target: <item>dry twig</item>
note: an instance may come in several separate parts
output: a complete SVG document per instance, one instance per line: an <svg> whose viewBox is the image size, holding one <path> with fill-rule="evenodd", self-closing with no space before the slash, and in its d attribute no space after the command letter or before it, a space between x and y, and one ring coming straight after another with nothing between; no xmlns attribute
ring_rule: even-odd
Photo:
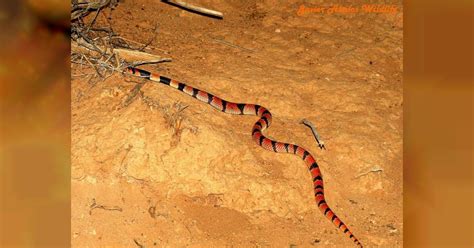
<svg viewBox="0 0 474 248"><path fill-rule="evenodd" d="M172 4L194 12L200 13L204 15L220 18L222 19L223 18L223 14L222 13L218 11L212 10L206 8L200 7L178 0L163 0L164 2Z"/></svg>
<svg viewBox="0 0 474 248"><path fill-rule="evenodd" d="M133 239L134 243L140 248L145 248L145 246L141 244L136 240L138 239Z"/></svg>
<svg viewBox="0 0 474 248"><path fill-rule="evenodd" d="M375 166L375 167L366 172L360 174L353 178L356 178L354 179L359 178L370 173L382 172L383 170L383 169L377 166Z"/></svg>
<svg viewBox="0 0 474 248"><path fill-rule="evenodd" d="M324 143L320 137L316 129L316 128L313 123L308 120L304 119L300 122L300 123L305 125L311 128L312 133L316 140L320 149L326 149Z"/></svg>
<svg viewBox="0 0 474 248"><path fill-rule="evenodd" d="M73 0L72 2L71 13L71 21L72 21L83 18L93 11L98 11L101 9L109 6L113 7L118 4L118 0L97 0L93 1L79 0Z"/></svg>
<svg viewBox="0 0 474 248"><path fill-rule="evenodd" d="M90 215L92 214L92 210L95 209L99 208L100 209L112 211L122 211L122 208L117 206L106 206L97 204L95 198L93 198L93 202L90 207L89 213Z"/></svg>

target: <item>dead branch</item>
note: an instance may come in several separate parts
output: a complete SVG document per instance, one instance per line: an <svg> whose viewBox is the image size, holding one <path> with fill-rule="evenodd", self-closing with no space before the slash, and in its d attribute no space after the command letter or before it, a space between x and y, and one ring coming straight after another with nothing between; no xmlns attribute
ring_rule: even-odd
<svg viewBox="0 0 474 248"><path fill-rule="evenodd" d="M144 52L118 48L113 50L121 56L130 61L133 61L138 59L139 61L134 62L131 64L138 63L144 64L147 63L156 63L167 62L171 61L171 58L163 58L159 56Z"/></svg>
<svg viewBox="0 0 474 248"><path fill-rule="evenodd" d="M206 15L216 17L221 19L223 18L223 14L220 12L213 10L208 9L201 7L196 6L179 0L162 0L165 2L174 5L196 12Z"/></svg>
<svg viewBox="0 0 474 248"><path fill-rule="evenodd" d="M72 1L71 14L71 21L73 21L86 16L91 12L93 11L97 11L105 7L109 6L114 7L118 2L118 0L102 0L92 1L79 0L75 1Z"/></svg>
<svg viewBox="0 0 474 248"><path fill-rule="evenodd" d="M142 61L138 61L131 63L131 66L135 67L140 65L149 64L154 64L166 62L170 62L173 61L169 58L161 58L163 59L154 60Z"/></svg>
<svg viewBox="0 0 474 248"><path fill-rule="evenodd" d="M113 30L112 25L104 10L107 8L113 8L118 4L119 0L72 0L71 23L71 62L80 65L80 69L89 68L93 69L95 73L89 78L89 82L96 79L103 80L111 76L116 72L123 72L124 67L148 64L154 64L171 61L171 59L162 57L145 51L145 49L149 50L151 44L156 38L156 33L157 25L150 33L155 34L144 43L128 40L116 34ZM107 27L99 26L99 20L101 15L105 15L106 23ZM91 13L95 14L89 18L84 18ZM82 75L91 75L82 73Z"/></svg>

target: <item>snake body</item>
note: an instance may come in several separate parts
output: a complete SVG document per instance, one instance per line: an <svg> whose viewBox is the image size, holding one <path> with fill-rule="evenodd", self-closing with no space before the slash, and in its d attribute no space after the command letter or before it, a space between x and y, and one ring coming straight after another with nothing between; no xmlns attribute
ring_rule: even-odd
<svg viewBox="0 0 474 248"><path fill-rule="evenodd" d="M322 175L319 167L313 156L305 149L297 145L275 141L264 136L262 132L269 127L272 121L272 116L268 109L262 106L254 104L236 103L230 102L213 95L209 93L187 85L176 80L140 69L132 67L127 67L126 72L136 76L167 85L185 93L199 100L208 104L214 108L225 113L237 115L255 115L260 118L254 125L252 129L252 138L257 144L267 150L279 153L291 153L300 157L307 165L312 176L316 203L321 212L339 229L345 233L357 246L362 247L362 245L349 229L331 209L325 200L323 181Z"/></svg>

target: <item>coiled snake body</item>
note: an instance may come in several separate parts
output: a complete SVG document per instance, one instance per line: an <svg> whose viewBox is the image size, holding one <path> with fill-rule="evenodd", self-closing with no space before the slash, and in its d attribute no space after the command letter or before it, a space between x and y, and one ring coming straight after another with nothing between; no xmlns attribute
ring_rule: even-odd
<svg viewBox="0 0 474 248"><path fill-rule="evenodd" d="M336 215L329 207L325 200L322 174L319 167L314 158L307 150L297 145L276 141L265 137L262 132L270 126L272 119L271 113L264 107L259 105L253 104L237 103L229 102L204 91L192 87L172 79L140 69L128 67L126 71L133 75L170 86L183 92L197 99L210 105L220 111L231 114L240 115L255 115L261 118L254 124L252 131L252 138L257 144L265 149L278 153L291 153L300 157L307 165L312 176L313 180L316 204L321 211L337 228L341 230L358 246L362 248L362 245L343 222Z"/></svg>

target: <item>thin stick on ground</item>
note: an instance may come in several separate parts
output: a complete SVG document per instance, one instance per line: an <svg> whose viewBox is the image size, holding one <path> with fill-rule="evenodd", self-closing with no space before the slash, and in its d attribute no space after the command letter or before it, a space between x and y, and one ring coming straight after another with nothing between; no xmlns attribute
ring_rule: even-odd
<svg viewBox="0 0 474 248"><path fill-rule="evenodd" d="M104 77L103 76L100 72L96 65L91 62L88 58L87 56L84 56L85 59L96 72L98 76L99 75L100 77Z"/></svg>
<svg viewBox="0 0 474 248"><path fill-rule="evenodd" d="M370 173L382 172L383 170L383 169L376 166L375 167L366 172L360 174L354 177L355 178L359 178L366 175Z"/></svg>
<svg viewBox="0 0 474 248"><path fill-rule="evenodd" d="M92 210L97 209L101 209L111 211L117 211L121 212L123 211L121 207L115 206L108 206L97 204L95 198L92 198L93 202L90 206L89 213L89 215L92 215Z"/></svg>
<svg viewBox="0 0 474 248"><path fill-rule="evenodd" d="M173 61L169 58L164 58L156 60L141 61L137 61L132 63L131 66L134 67L141 65L150 64L156 64L165 62L169 62Z"/></svg>
<svg viewBox="0 0 474 248"><path fill-rule="evenodd" d="M215 17L223 19L223 15L221 12L193 5L190 4L179 0L163 0L164 2L169 3L173 5L176 5L183 8L206 15Z"/></svg>
<svg viewBox="0 0 474 248"><path fill-rule="evenodd" d="M326 149L324 143L320 137L318 133L314 124L308 120L304 119L300 122L300 123L305 125L311 128L312 133L316 140L320 149Z"/></svg>

